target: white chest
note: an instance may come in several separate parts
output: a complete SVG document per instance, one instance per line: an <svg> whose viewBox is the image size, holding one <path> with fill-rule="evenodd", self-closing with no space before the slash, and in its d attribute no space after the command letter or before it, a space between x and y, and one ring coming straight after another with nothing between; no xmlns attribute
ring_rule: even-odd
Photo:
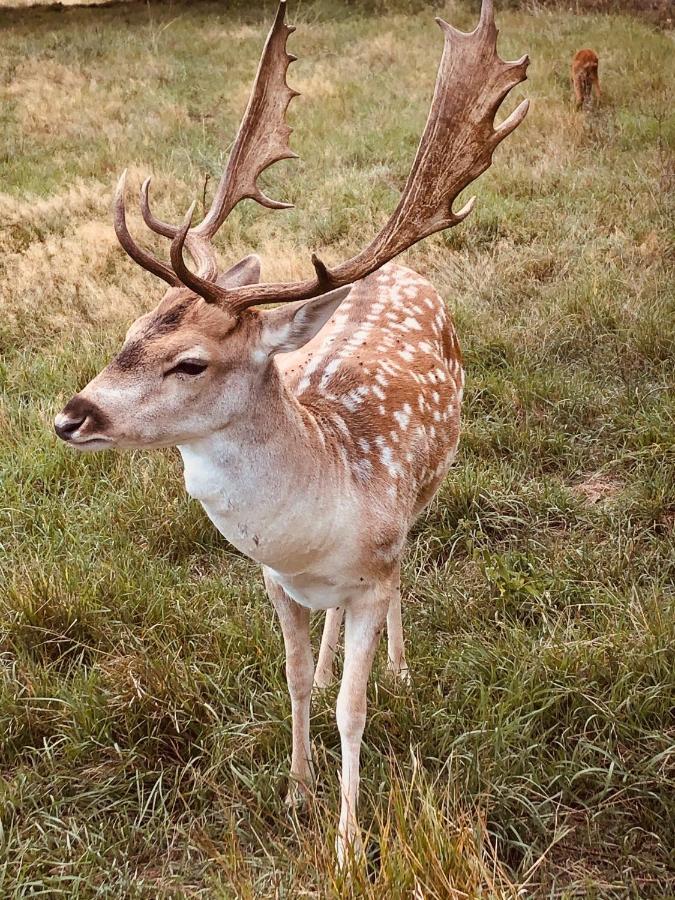
<svg viewBox="0 0 675 900"><path fill-rule="evenodd" d="M209 518L221 534L239 550L258 562L264 562L269 553L270 547L277 544L280 531L277 498L256 495L254 480L236 467L229 466L230 472L226 474L222 466L202 454L195 454L181 447L184 464L184 479L187 492L195 499L199 500Z"/></svg>
<svg viewBox="0 0 675 900"><path fill-rule="evenodd" d="M343 569L356 558L355 534L345 526L354 521L354 500L340 491L327 491L320 498L302 480L292 481L282 477L278 469L245 467L228 458L226 466L217 456L194 452L191 448L179 447L183 458L185 483L188 493L200 502L209 518L221 534L238 549L252 559L289 578L299 579L297 586L298 597L315 593L320 584L339 593ZM340 605L332 597L327 606Z"/></svg>

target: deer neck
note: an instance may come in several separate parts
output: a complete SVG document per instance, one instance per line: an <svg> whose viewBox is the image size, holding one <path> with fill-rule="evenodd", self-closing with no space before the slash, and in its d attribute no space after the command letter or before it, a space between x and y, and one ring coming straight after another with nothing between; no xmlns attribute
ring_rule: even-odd
<svg viewBox="0 0 675 900"><path fill-rule="evenodd" d="M216 527L232 544L255 560L274 567L282 565L302 568L301 556L322 552L324 539L330 541L329 530L315 529L317 512L326 512L332 500L326 492L326 482L335 484L339 477L316 421L285 385L274 361L255 394L250 399L249 413L205 437L179 446L184 466L185 485L189 494L200 502Z"/></svg>

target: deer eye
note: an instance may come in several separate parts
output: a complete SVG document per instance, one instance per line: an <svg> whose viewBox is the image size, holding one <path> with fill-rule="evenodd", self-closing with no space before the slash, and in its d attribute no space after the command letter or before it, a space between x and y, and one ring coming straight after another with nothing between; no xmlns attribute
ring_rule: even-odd
<svg viewBox="0 0 675 900"><path fill-rule="evenodd" d="M164 373L164 377L174 374L181 374L191 376L195 376L200 374L205 371L207 367L207 363L195 360L191 360L182 360Z"/></svg>

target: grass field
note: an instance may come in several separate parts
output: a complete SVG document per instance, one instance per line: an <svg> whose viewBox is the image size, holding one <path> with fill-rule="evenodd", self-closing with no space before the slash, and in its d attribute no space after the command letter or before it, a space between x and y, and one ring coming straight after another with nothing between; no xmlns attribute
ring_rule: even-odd
<svg viewBox="0 0 675 900"><path fill-rule="evenodd" d="M629 18L498 10L502 56L531 55L530 79L513 94L533 98L530 114L477 184L478 207L465 224L408 252L407 261L434 281L455 314L469 374L459 461L437 500L413 531L404 573L404 614L413 687L392 685L377 658L363 758L362 822L368 829L368 866L344 881L333 869L339 740L333 716L335 690L316 697L312 726L321 779L312 811L292 821L282 805L291 733L281 637L257 569L224 542L184 492L177 452L75 455L56 442L50 422L64 401L106 362L135 316L155 304L163 288L122 255L111 228L110 204L115 177L128 164L133 182L154 171L158 214L176 221L193 198L214 185L243 107L271 11L188 3L68 11L0 11L3 51L0 60L0 664L0 893L1 897L325 897L420 898L537 896L662 897L673 895L675 607L675 326L672 254L673 196L672 37ZM297 2L288 18L298 24L290 83L304 94L292 107L293 144L303 161L280 164L265 177L272 195L296 202L291 212L269 213L245 203L225 227L219 244L225 261L257 248L268 280L306 274L312 248L330 262L361 246L394 205L424 121L441 46L434 11L467 28L473 16L460 4L383 13L380 6ZM600 53L604 103L593 114L574 113L569 100L568 59L583 45Z"/></svg>

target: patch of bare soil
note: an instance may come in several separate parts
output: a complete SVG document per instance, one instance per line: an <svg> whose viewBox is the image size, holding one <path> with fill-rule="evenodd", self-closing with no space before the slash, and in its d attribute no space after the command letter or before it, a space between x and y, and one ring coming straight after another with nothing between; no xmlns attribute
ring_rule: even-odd
<svg viewBox="0 0 675 900"><path fill-rule="evenodd" d="M571 486L571 492L581 499L588 505L594 505L600 502L613 499L618 495L622 488L621 482L614 478L597 473L586 476L582 481Z"/></svg>

